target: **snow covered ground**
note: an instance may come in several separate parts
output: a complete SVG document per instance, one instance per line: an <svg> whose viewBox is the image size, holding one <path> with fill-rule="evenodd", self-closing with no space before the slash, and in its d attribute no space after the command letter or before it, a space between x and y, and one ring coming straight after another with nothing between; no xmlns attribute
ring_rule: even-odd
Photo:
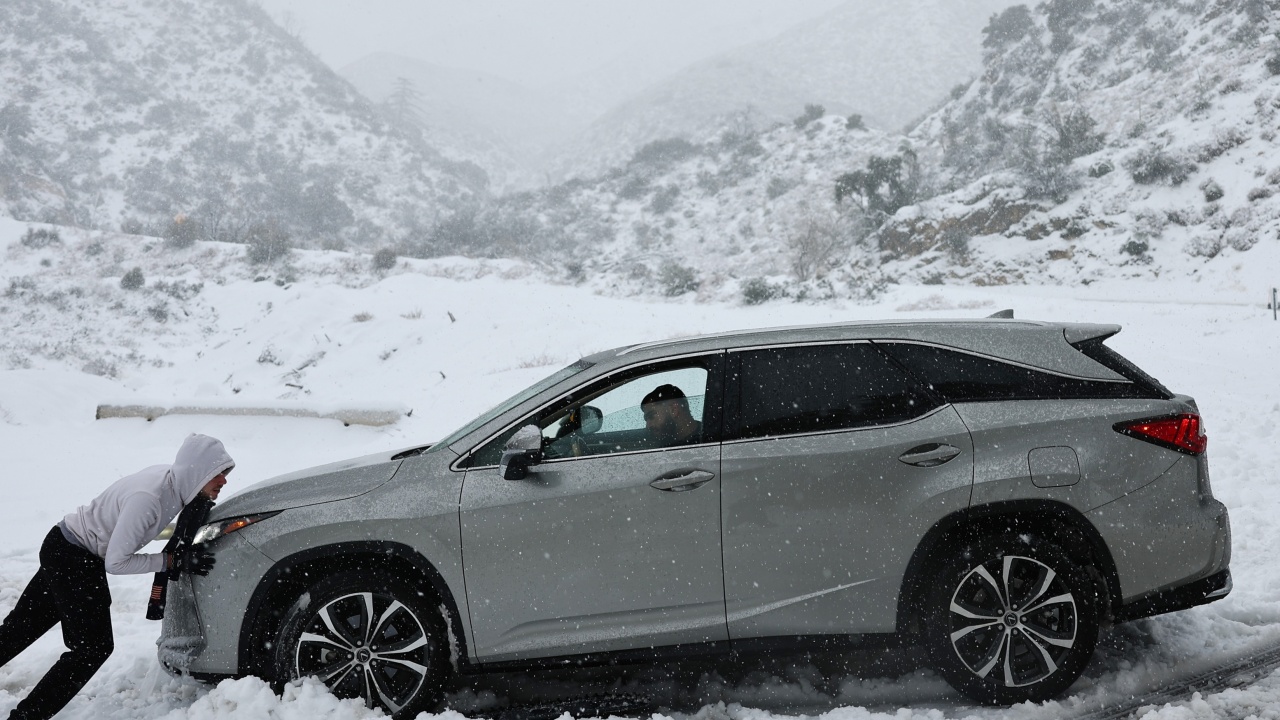
<svg viewBox="0 0 1280 720"><path fill-rule="evenodd" d="M1280 639L1280 433L1280 326L1264 306L1269 288L1240 283L1236 272L1157 282L1095 283L1087 287L893 287L873 304L773 302L754 307L694 303L691 297L658 302L604 297L587 288L541 283L514 265L404 265L384 277L369 273L366 261L331 253L302 254L289 281L263 280L215 245L143 264L148 279L204 283L193 298L171 297L165 322L143 311L160 293L132 296L119 288L119 272L86 281L78 250L100 241L113 253L112 237L64 235L60 246L36 251L17 243L24 225L0 220L0 285L30 277L31 297L13 292L0 301L0 369L0 413L0 467L5 477L0 505L0 614L7 613L36 568L38 544L51 525L113 480L144 465L169 461L184 435L196 431L220 437L239 464L226 493L285 471L436 439L515 391L587 353L622 344L730 329L869 318L976 317L1010 306L1023 318L1121 323L1126 329L1110 343L1173 389L1196 397L1207 422L1214 491L1233 513L1235 591L1214 605L1113 628L1084 676L1060 702L1003 709L973 708L907 653L771 662L746 668L693 663L604 673L503 675L464 681L445 716L490 716L511 701L612 688L654 694L681 720L770 720L804 715L843 720L867 718L1055 718L1144 691ZM153 653L159 626L143 618L150 577L112 577L116 652L61 718L362 718L374 714L309 682L278 696L252 677L209 687L163 675ZM367 427L320 419L177 415L155 419L94 420L96 404L133 398L174 402L266 402L310 408L403 405L414 411L391 426ZM1279 672L1249 686L1146 712L1152 718L1280 717ZM11 709L63 650L54 632L0 670L0 714ZM52 301L58 283L78 277L87 290ZM110 371L85 359L94 353L114 358ZM1280 261L1259 256L1269 267L1280 285ZM136 262L132 255L114 261L125 270Z"/></svg>

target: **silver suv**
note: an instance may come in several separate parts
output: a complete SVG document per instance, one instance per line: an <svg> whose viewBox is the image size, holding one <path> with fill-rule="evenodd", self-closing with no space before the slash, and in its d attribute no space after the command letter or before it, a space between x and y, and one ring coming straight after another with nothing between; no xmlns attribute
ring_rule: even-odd
<svg viewBox="0 0 1280 720"><path fill-rule="evenodd" d="M631 346L588 356L502 403L436 444L304 470L248 489L219 506L197 535L219 558L214 573L174 581L158 655L168 670L203 678L255 674L282 683L301 676L318 676L335 692L406 718L438 702L454 672L657 659L678 653L831 648L883 640L920 644L941 676L974 701L1002 704L1050 699L1075 682L1092 654L1100 625L1186 608L1224 597L1231 589L1229 515L1211 494L1201 419L1191 397L1177 395L1103 344L1120 327L989 319L977 321L858 323L728 333Z"/></svg>

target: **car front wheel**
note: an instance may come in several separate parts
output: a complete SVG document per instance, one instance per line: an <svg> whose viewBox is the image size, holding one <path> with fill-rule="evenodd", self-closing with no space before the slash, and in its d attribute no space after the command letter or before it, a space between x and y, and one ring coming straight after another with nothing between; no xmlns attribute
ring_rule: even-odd
<svg viewBox="0 0 1280 720"><path fill-rule="evenodd" d="M967 544L947 562L929 597L925 629L930 657L935 668L956 689L977 702L1002 705L1049 700L1067 689L1079 676L1092 656L1099 629L1097 590L1088 573L1055 544L1033 534L1021 533L985 538Z"/></svg>
<svg viewBox="0 0 1280 720"><path fill-rule="evenodd" d="M274 653L275 678L283 682L311 676L322 681L337 697L362 699L368 708L379 708L396 718L407 718L434 707L441 699L448 674L448 655L441 615L427 595L391 575L363 570L335 575L318 582L292 606L285 615Z"/></svg>

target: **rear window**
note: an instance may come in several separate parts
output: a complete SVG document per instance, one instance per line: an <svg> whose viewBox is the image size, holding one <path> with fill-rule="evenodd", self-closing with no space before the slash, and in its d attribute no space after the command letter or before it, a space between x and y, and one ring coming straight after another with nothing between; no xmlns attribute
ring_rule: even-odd
<svg viewBox="0 0 1280 720"><path fill-rule="evenodd" d="M1175 395L1155 378L1105 344L1103 337L1074 345L1080 352L1146 390L1148 395L1143 396L1157 399L1170 399Z"/></svg>
<svg viewBox="0 0 1280 720"><path fill-rule="evenodd" d="M868 343L762 349L735 353L740 377L736 437L753 438L830 431L895 423L920 416L939 404L914 381Z"/></svg>
<svg viewBox="0 0 1280 720"><path fill-rule="evenodd" d="M1144 398L1151 397L1149 390L1132 382L1113 382L1086 380L1065 377L961 351L936 346L901 342L898 343L876 343L921 382L951 402L968 402L1057 399Z"/></svg>

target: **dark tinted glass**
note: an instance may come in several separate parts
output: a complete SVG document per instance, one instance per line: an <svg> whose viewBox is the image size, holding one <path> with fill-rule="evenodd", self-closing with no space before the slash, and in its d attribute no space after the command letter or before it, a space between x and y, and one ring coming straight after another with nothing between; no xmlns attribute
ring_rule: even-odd
<svg viewBox="0 0 1280 720"><path fill-rule="evenodd" d="M894 366L870 344L813 346L757 350L740 353L740 390L737 437L748 438L835 430L893 423L919 416L936 404L916 383Z"/></svg>
<svg viewBox="0 0 1280 720"><path fill-rule="evenodd" d="M905 343L877 343L917 378L925 382L936 392L951 402L963 402L1038 399L1084 399L1145 397L1145 390L1127 382L1112 383L1067 378L1017 366L996 360L938 347Z"/></svg>
<svg viewBox="0 0 1280 720"><path fill-rule="evenodd" d="M1156 379L1111 348L1106 346L1100 338L1075 346L1085 355L1134 382L1135 386L1147 392L1142 396L1157 399L1170 399L1174 394Z"/></svg>

